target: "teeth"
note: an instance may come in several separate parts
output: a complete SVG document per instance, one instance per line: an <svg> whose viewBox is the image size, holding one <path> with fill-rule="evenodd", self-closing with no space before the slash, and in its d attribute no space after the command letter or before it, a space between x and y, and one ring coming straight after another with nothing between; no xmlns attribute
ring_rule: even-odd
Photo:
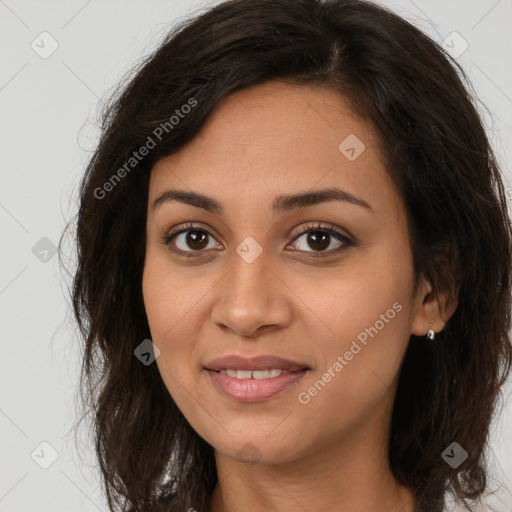
<svg viewBox="0 0 512 512"><path fill-rule="evenodd" d="M258 379L264 379L269 378L276 377L282 374L282 369L259 370L255 371L247 370L238 370L228 369L226 370L220 370L219 373L222 374L239 379L251 379L249 378Z"/></svg>
<svg viewBox="0 0 512 512"><path fill-rule="evenodd" d="M255 379L262 379L269 378L270 374L270 371L268 370L260 370L258 371L252 371L252 377Z"/></svg>

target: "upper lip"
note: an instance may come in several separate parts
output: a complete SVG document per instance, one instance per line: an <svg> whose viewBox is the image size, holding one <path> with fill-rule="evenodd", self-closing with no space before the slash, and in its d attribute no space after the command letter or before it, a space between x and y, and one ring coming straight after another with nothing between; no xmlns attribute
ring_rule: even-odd
<svg viewBox="0 0 512 512"><path fill-rule="evenodd" d="M252 357L245 357L234 354L220 357L212 360L205 365L205 369L216 371L225 369L242 370L251 370L280 369L290 371L298 371L309 368L304 364L272 355L263 355Z"/></svg>

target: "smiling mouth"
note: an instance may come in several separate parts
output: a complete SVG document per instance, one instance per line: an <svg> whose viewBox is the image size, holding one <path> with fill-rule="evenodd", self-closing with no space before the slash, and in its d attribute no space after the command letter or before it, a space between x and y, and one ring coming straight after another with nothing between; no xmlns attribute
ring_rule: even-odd
<svg viewBox="0 0 512 512"><path fill-rule="evenodd" d="M227 354L206 363L203 368L209 377L209 381L221 395L237 402L261 402L269 399L296 385L303 377L312 370L302 361L296 361L270 354L251 355L239 354Z"/></svg>

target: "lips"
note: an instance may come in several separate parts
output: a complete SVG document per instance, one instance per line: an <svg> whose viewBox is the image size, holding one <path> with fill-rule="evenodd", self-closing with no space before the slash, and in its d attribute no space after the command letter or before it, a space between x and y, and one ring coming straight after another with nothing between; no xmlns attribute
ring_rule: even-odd
<svg viewBox="0 0 512 512"><path fill-rule="evenodd" d="M235 354L231 354L214 359L205 365L205 372L209 377L210 381L221 394L237 402L253 403L268 400L295 386L311 370L306 364L272 355L262 355L254 357L245 357Z"/></svg>
<svg viewBox="0 0 512 512"><path fill-rule="evenodd" d="M228 370L264 370L279 369L291 372L304 370L310 368L305 364L271 355L264 355L253 357L245 357L233 354L217 358L205 364L205 369L213 371Z"/></svg>

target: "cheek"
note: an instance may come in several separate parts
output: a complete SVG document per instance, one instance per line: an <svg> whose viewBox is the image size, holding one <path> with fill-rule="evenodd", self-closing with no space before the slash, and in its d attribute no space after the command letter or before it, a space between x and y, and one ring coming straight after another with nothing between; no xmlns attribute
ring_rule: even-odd
<svg viewBox="0 0 512 512"><path fill-rule="evenodd" d="M148 249L143 273L142 288L146 313L151 332L155 339L167 346L173 340L180 340L185 339L178 334L185 329L194 330L194 326L199 325L197 315L200 311L199 303L201 298L214 284L214 280L209 284L209 277L205 272L204 279L192 278L193 270L181 268L171 264L165 254L160 254L156 249Z"/></svg>
<svg viewBox="0 0 512 512"><path fill-rule="evenodd" d="M148 250L143 274L142 287L145 309L153 343L160 349L160 354L156 361L162 377L168 388L173 386L173 377L179 379L180 369L184 368L183 351L179 343L175 343L174 340L184 340L178 333L180 326L180 320L186 318L186 301L182 300L182 296L176 293L176 283L173 283L168 269L164 269L152 252Z"/></svg>
<svg viewBox="0 0 512 512"><path fill-rule="evenodd" d="M323 323L327 326L318 346L323 353L322 362L318 377L310 388L301 388L298 393L303 392L301 402L325 415L325 424L339 425L340 421L350 423L359 421L385 402L384 396L392 389L397 377L410 336L411 328L411 292L413 285L413 269L405 247L402 253L403 257L399 258L396 250L382 250L382 246L378 250L370 251L336 281L326 285L323 294L324 306L320 295L316 295L316 310L321 311ZM339 415L341 408L345 419L341 420Z"/></svg>
<svg viewBox="0 0 512 512"><path fill-rule="evenodd" d="M311 309L322 322L326 333L339 342L334 341L334 347L353 339L376 324L380 337L394 339L403 329L403 324L408 322L408 310L413 282L412 267L408 259L406 250L402 251L403 257L394 249L381 246L374 246L357 253L337 270L331 273L331 278L326 277L310 283L303 282L304 291L301 295L307 307ZM364 343L364 333L360 339Z"/></svg>
<svg viewBox="0 0 512 512"><path fill-rule="evenodd" d="M186 389L192 386L192 379L198 378L195 374L200 355L197 341L201 328L205 323L205 313L200 300L206 300L205 291L214 286L215 280L205 273L204 279L193 278L190 272L185 269L171 266L168 259L154 250L148 249L143 275L142 284L143 295L146 313L153 343L161 350L156 362L161 376L169 392L178 405L191 399Z"/></svg>
<svg viewBox="0 0 512 512"><path fill-rule="evenodd" d="M340 431L356 431L368 418L389 406L393 399L394 387L409 337L409 332L406 306L400 300L392 301L397 296L390 296L377 303L367 303L364 312L360 310L351 310L353 303L345 303L346 310L331 318L332 332L341 334L335 336L331 333L319 341L317 350L322 351L322 365L316 369L315 377L297 388L294 394L303 417L308 418L314 415L317 423L323 425L325 439L338 435ZM306 427L308 434L311 427Z"/></svg>
<svg viewBox="0 0 512 512"><path fill-rule="evenodd" d="M307 304L321 321L317 323L321 330L317 331L310 325L309 337L316 342L322 357L320 371L332 371L324 374L329 387L344 399L341 403L353 401L355 396L371 398L373 394L386 390L396 377L410 337L411 323L411 309L410 296L413 285L413 269L406 246L400 254L395 246L385 247L381 246L365 251L364 257L353 258L353 264L341 267L336 279L324 280L321 287L309 288L314 292L308 296Z"/></svg>

